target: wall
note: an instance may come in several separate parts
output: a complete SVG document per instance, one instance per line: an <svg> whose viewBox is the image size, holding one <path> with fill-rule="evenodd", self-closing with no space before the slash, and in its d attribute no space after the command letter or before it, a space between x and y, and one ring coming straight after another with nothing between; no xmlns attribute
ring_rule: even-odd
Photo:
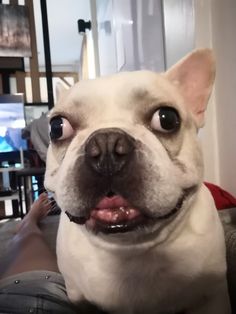
<svg viewBox="0 0 236 314"><path fill-rule="evenodd" d="M219 172L221 185L236 195L236 140L235 138L236 128L236 47L235 33L236 27L236 0L216 0L212 2L212 41L214 50L216 54L217 68L216 93L215 95L216 101L218 133L219 151Z"/></svg>
<svg viewBox="0 0 236 314"><path fill-rule="evenodd" d="M176 1L170 0L164 0L163 3L164 18L165 40L166 63L167 69L174 64L185 55L194 48L194 0L180 0Z"/></svg>
<svg viewBox="0 0 236 314"><path fill-rule="evenodd" d="M179 0L177 1L169 0L97 0L97 15L99 58L101 76L116 72L133 70L146 69L157 71L163 71L166 67L168 68L187 53L193 49L194 45L194 11L193 7L194 0Z"/></svg>
<svg viewBox="0 0 236 314"><path fill-rule="evenodd" d="M236 43L235 39L236 21L236 0L207 0L195 0L196 38L196 47L212 47L216 58L217 68L217 74L215 87L207 114L207 123L201 135L204 149L204 154L206 169L206 180L217 183L231 193L236 195L236 165L235 167L236 147L235 135L236 127L236 104L235 100L236 66Z"/></svg>
<svg viewBox="0 0 236 314"><path fill-rule="evenodd" d="M97 0L97 14L98 36L100 75L107 75L115 72L145 69L160 71L164 70L165 66L164 57L163 24L161 0Z"/></svg>

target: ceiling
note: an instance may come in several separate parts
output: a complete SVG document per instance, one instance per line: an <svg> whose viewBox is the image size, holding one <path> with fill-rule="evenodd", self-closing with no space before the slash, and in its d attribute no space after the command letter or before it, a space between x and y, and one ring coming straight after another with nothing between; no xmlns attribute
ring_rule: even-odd
<svg viewBox="0 0 236 314"><path fill-rule="evenodd" d="M89 0L47 0L48 21L50 42L51 60L53 71L78 71L78 67L82 40L82 36L78 32L78 28L77 23L78 19L91 20ZM41 69L43 68L45 63L44 58L44 49L43 42L42 25L40 4L40 0L34 0L34 6L36 30L39 64Z"/></svg>

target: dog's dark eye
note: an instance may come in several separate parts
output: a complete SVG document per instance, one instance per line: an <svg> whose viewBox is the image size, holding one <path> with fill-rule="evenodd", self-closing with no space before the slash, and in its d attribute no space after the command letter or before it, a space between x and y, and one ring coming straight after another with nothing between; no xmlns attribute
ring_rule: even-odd
<svg viewBox="0 0 236 314"><path fill-rule="evenodd" d="M153 129L160 132L167 133L176 131L179 127L180 125L180 118L178 113L174 108L168 107L164 107L157 110L152 117L151 124L152 129Z"/></svg>
<svg viewBox="0 0 236 314"><path fill-rule="evenodd" d="M74 132L74 131L71 125L68 120L60 116L56 116L58 117L53 117L50 122L50 136L51 140L63 140L68 138L72 136Z"/></svg>

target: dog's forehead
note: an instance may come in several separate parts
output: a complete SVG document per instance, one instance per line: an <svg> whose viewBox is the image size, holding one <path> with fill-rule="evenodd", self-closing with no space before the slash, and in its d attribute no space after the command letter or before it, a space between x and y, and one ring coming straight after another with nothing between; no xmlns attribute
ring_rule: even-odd
<svg viewBox="0 0 236 314"><path fill-rule="evenodd" d="M148 102L152 102L154 101L162 103L169 103L176 102L176 92L170 82L161 75L153 72L145 71L137 71L135 72L124 72L112 76L99 78L98 79L81 81L74 86L58 103L58 108L61 108L70 110L74 108L82 110L94 110L98 109L107 110L116 108L128 110L129 109L133 110L135 105L136 106L144 101L148 106Z"/></svg>

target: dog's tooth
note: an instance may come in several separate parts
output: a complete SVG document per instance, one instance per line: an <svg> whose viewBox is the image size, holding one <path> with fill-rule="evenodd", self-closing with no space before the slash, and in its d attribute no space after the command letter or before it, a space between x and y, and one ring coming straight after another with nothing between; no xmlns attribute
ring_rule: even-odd
<svg viewBox="0 0 236 314"><path fill-rule="evenodd" d="M120 210L123 212L127 211L126 210L123 206L120 206L119 209Z"/></svg>
<svg viewBox="0 0 236 314"><path fill-rule="evenodd" d="M120 220L120 216L119 213L115 213L114 215L113 213L112 221L115 222L119 221Z"/></svg>

